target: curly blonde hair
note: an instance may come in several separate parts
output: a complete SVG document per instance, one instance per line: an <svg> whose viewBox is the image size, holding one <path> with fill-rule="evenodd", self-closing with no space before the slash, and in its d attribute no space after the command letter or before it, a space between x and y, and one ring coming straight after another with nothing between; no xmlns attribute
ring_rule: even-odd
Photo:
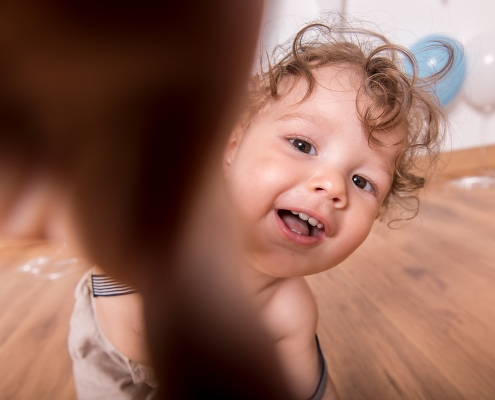
<svg viewBox="0 0 495 400"><path fill-rule="evenodd" d="M357 28L341 21L335 24L313 23L300 30L290 42L276 47L272 54L262 59L260 70L251 77L248 93L248 102L240 122L245 128L254 116L270 101L276 100L279 96L279 84L287 77L306 80L308 84L307 91L301 102L307 99L313 91L316 83L313 71L323 67L343 64L353 68L364 75L357 97L364 94L368 100L365 106L356 106L370 145L388 146L377 137L376 133L385 133L399 126L406 126L406 134L400 144L403 148L396 160L392 186L383 203L380 214L382 219L392 202L399 204L404 212L399 219L411 219L417 214L419 207L418 193L435 169L447 125L446 116L433 88L453 68L455 59L454 48L446 41L433 41L430 46L441 46L448 56L445 66L433 75L422 79L418 75L418 66L415 56L406 48L392 43L383 35L364 28ZM405 72L408 63L413 73Z"/></svg>

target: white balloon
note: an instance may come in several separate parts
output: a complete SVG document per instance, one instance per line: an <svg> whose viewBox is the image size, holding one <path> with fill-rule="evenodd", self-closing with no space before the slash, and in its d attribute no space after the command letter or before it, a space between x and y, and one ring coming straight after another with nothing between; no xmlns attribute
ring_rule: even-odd
<svg viewBox="0 0 495 400"><path fill-rule="evenodd" d="M485 112L490 112L495 110L495 31L486 31L475 36L467 43L466 54L467 52L468 75L467 82L465 86L465 93L468 103L475 108Z"/></svg>

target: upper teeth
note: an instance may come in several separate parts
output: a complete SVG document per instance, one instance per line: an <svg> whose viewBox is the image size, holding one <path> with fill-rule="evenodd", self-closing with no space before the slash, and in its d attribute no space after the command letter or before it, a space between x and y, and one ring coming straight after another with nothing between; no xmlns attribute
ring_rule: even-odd
<svg viewBox="0 0 495 400"><path fill-rule="evenodd" d="M309 217L309 215L303 212L291 211L294 215L298 215L300 219L301 219L308 222L309 224L313 226L317 226L320 229L322 229L324 225L316 219L312 217Z"/></svg>

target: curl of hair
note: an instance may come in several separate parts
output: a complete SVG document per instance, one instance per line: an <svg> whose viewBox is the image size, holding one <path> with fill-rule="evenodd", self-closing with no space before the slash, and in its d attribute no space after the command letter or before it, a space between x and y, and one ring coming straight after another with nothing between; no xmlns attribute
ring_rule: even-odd
<svg viewBox="0 0 495 400"><path fill-rule="evenodd" d="M322 67L343 65L351 67L362 79L357 98L367 98L365 102L356 102L362 125L370 146L389 146L378 138L397 127L405 127L406 135L400 142L392 145L403 147L396 160L392 186L382 205L380 216L381 220L391 204L398 204L403 211L397 220L413 219L417 214L419 206L418 193L435 170L447 126L446 116L433 88L441 80L451 71L456 61L453 47L446 41L433 41L430 46L439 46L446 52L447 61L444 67L431 76L419 78L416 58L407 48L390 42L385 36L368 29L353 26L336 17L337 22L331 24L318 22L310 24L299 31L291 41L276 47L272 54L261 58L259 71L252 76L249 85L247 106L241 118L240 124L247 126L254 116L270 101L276 100L279 96L279 84L286 78L293 78L292 85L296 84L298 79L306 79L307 89L301 103L310 97L317 83L313 72ZM408 62L412 69L412 76L405 73L405 66Z"/></svg>

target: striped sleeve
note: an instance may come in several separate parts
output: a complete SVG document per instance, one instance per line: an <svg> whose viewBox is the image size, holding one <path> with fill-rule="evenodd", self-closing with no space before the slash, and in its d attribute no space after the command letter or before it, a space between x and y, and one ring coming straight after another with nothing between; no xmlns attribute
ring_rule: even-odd
<svg viewBox="0 0 495 400"><path fill-rule="evenodd" d="M110 296L115 296L131 294L137 292L137 290L130 286L116 281L111 276L104 274L94 274L91 276L92 280L92 285L93 297Z"/></svg>

